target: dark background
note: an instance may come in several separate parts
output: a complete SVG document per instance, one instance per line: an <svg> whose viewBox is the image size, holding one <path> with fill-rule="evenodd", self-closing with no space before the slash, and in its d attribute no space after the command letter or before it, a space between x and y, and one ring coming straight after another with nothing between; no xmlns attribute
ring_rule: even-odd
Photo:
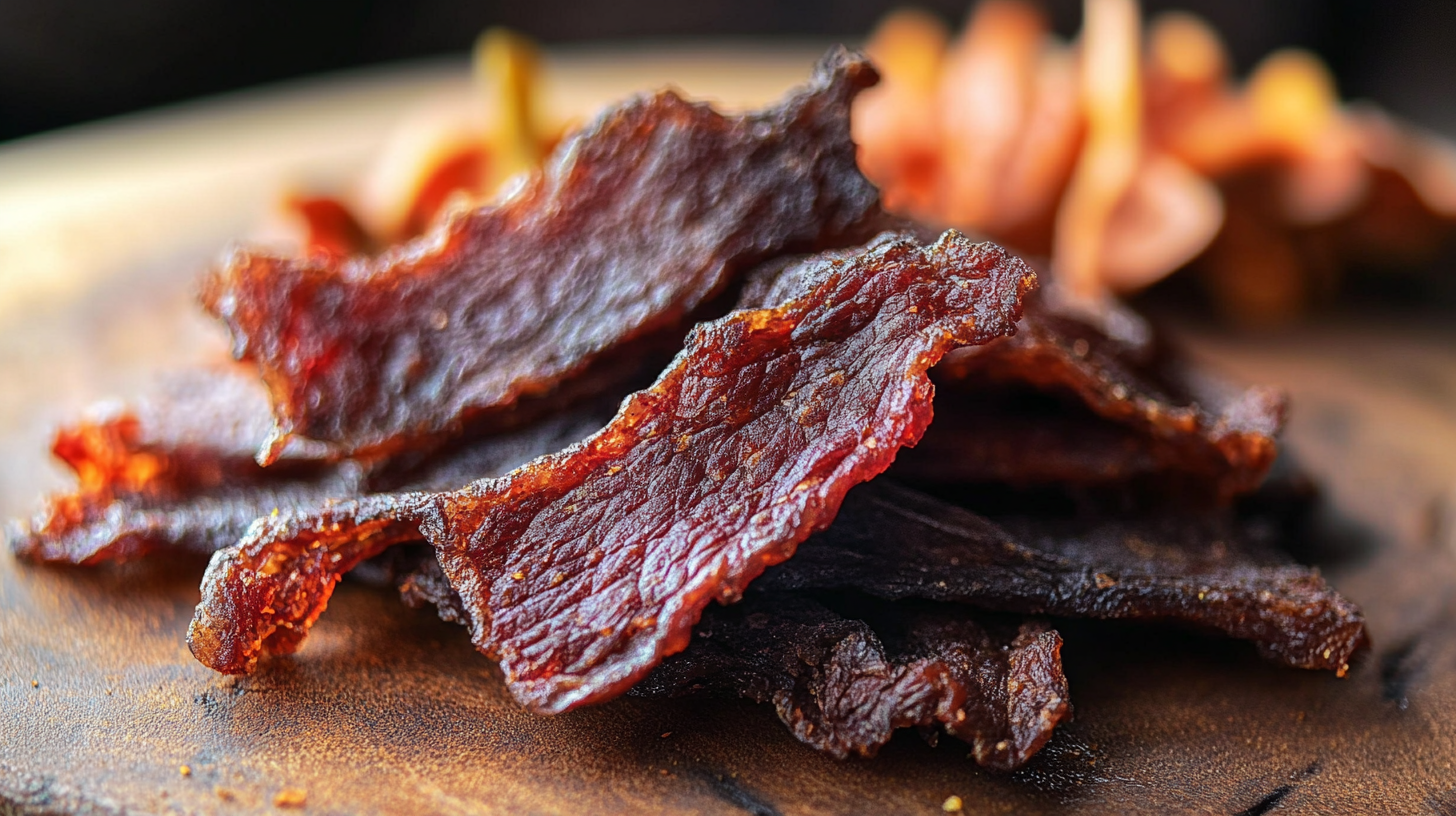
<svg viewBox="0 0 1456 816"><path fill-rule="evenodd" d="M788 4L757 0L621 0L599 3L552 0L466 2L381 0L371 2L255 0L0 0L0 140L94 119L296 76L424 56L465 52L477 32L495 23L510 26L548 43L702 37L862 38L887 10L903 4L889 0L812 0ZM1345 97L1374 99L1403 116L1452 134L1456 129L1456 0L1339 0L1190 0L1186 2L1143 1L1146 15L1168 8L1185 8L1203 14L1225 34L1240 71L1280 45L1302 45L1321 53L1335 69ZM1069 36L1081 25L1079 0L1046 0L1057 31ZM972 0L928 0L917 3L959 26Z"/></svg>

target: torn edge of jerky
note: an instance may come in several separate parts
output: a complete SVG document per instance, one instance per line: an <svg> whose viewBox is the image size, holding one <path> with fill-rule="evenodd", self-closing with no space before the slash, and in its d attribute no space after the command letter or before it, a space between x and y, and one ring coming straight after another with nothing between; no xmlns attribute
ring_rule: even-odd
<svg viewBox="0 0 1456 816"><path fill-rule="evenodd" d="M471 435L422 457L400 455L387 462L325 461L323 452L296 439L282 461L263 469L252 458L270 423L265 393L253 378L243 372L201 369L167 377L152 394L132 405L106 404L57 433L53 452L77 474L77 488L50 496L29 523L8 523L5 536L14 554L30 561L87 565L137 559L157 550L207 555L237 542L255 519L269 514L307 512L327 501L385 491L450 489L485 475L499 475L539 455L556 451L601 429L616 409L609 393L575 403L491 435Z"/></svg>
<svg viewBox="0 0 1456 816"><path fill-rule="evenodd" d="M1044 623L1028 622L1019 626L984 626L964 610L888 604L871 623L838 614L815 600L791 593L763 593L753 589L739 604L706 610L686 651L669 658L630 691L635 696L735 695L773 704L779 717L799 740L834 757L873 756L900 728L939 729L969 744L977 764L999 770L1012 770L1024 764L1050 739L1056 726L1071 717L1068 686L1060 664L1061 636Z"/></svg>
<svg viewBox="0 0 1456 816"><path fill-rule="evenodd" d="M314 515L259 519L242 542L213 556L188 638L197 659L220 672L250 671L261 652L294 652L342 573L393 544L422 537L429 539L471 619L472 639L479 649L500 660L511 692L533 710L550 714L615 696L688 642L692 625L709 600L733 600L765 567L790 557L799 541L830 524L847 489L885 470L901 446L916 443L930 419L933 389L926 372L950 349L1011 333L1036 276L1029 267L992 244L975 244L952 230L928 247L904 236L885 235L852 257L832 256L819 263L796 298L772 309L739 311L694 329L684 349L651 388L631 396L604 430L558 455L543 457L500 479L479 481L453 493L373 497L330 505Z"/></svg>
<svg viewBox="0 0 1456 816"><path fill-rule="evenodd" d="M1173 475L1210 486L1212 497L1222 503L1258 487L1277 457L1277 439L1287 415L1287 399L1281 390L1263 386L1238 386L1188 358L1144 323L1143 342L1132 343L1109 332L1106 325L1143 323L1142 318L1123 305L1109 302L1092 306L1069 304L1053 285L1031 297L1017 334L984 346L959 350L949 355L934 374L942 388L941 409L952 420L930 428L924 444L904 458L897 471L903 478L1020 484L1110 484L1141 475ZM990 384L1014 384L1065 397L1087 408L1091 415L1066 414L1026 417L988 402ZM1025 456L1027 449L1052 451L1049 458Z"/></svg>
<svg viewBox="0 0 1456 816"><path fill-rule="evenodd" d="M988 610L1040 615L1175 622L1251 642L1265 658L1293 667L1333 671L1344 676L1353 657L1370 645L1361 609L1327 585L1316 570L1296 565L1282 555L1242 534L1228 515L1181 516L1122 522L1007 520L1010 531L974 514L915 491L879 479L849 493L833 526L802 544L795 558L767 572L754 586L765 591L854 591L889 600L914 599L961 603Z"/></svg>
<svg viewBox="0 0 1456 816"><path fill-rule="evenodd" d="M309 257L289 259L239 249L203 283L203 303L231 332L235 357L255 364L271 394L275 431L258 456L266 464L275 460L289 436L301 434L349 455L385 452L456 432L463 421L508 407L522 396L549 391L606 349L659 328L675 324L723 289L734 273L785 251L811 251L863 242L885 226L877 191L859 172L849 126L850 102L879 77L866 58L839 47L822 58L810 83L764 111L729 116L665 91L620 103L563 143L545 167L503 201L445 219L431 234L374 258Z"/></svg>

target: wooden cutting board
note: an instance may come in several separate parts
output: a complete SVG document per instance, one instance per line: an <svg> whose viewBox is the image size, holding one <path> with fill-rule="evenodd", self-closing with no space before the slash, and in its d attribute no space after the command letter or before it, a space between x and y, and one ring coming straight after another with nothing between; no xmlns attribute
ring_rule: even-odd
<svg viewBox="0 0 1456 816"><path fill-rule="evenodd" d="M80 570L32 567L0 554L0 813L178 812L195 813L301 812L320 813L939 813L948 796L959 796L967 813L1456 813L1456 329L1334 321L1284 334L1240 339L1209 331L1189 332L1196 351L1237 376L1286 385L1295 397L1288 448L1327 489L1320 534L1311 551L1330 579L1369 613L1376 650L1345 679L1265 665L1244 645L1155 628L1066 621L1064 658L1078 715L1025 770L1007 776L981 771L955 739L931 747L903 732L875 760L836 762L796 743L768 708L737 702L623 700L554 718L530 716L510 700L493 665L473 651L463 630L402 606L391 593L343 585L300 655L269 661L250 679L224 679L193 662L182 639L197 597L201 562ZM43 455L50 427L97 397L140 393L157 370L223 355L222 335L190 305L190 282L226 239L247 233L285 182L344 180L378 147L386 125L422 98L465 94L464 64L442 63L270 91L0 148L0 515L19 516L66 479ZM817 48L750 52L700 48L632 55L611 51L553 55L551 80L578 109L663 80L745 104L769 98L805 74Z"/></svg>

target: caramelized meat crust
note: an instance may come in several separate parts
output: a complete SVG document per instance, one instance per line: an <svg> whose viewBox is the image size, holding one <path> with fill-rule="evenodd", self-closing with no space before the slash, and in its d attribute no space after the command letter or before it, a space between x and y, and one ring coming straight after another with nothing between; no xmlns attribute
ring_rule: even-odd
<svg viewBox="0 0 1456 816"><path fill-rule="evenodd" d="M1294 667L1347 672L1352 656L1369 645L1361 610L1328 586L1315 570L1293 564L1271 547L1258 545L1226 515L1158 517L1088 524L1077 520L1016 519L1003 521L1004 527L924 494L880 480L850 492L833 527L803 543L794 559L765 574L757 584L767 591L852 590L887 599L920 599L968 604L983 609L1032 614L1177 622L1252 642L1265 658Z"/></svg>
<svg viewBox="0 0 1456 816"><path fill-rule="evenodd" d="M779 717L799 740L837 758L874 755L899 728L939 729L968 743L978 764L998 770L1015 770L1047 743L1057 725L1072 716L1067 684L1060 665L1061 637L1044 623L984 627L962 610L897 606L878 609L873 623L842 616L808 597L752 590L739 605L706 610L686 651L667 660L631 691L636 696L735 695L773 704Z"/></svg>
<svg viewBox="0 0 1456 816"><path fill-rule="evenodd" d="M217 671L249 672L261 651L294 651L342 573L391 544L425 536L467 609L476 646L501 660L508 685L520 700L538 712L557 712L617 695L646 674L663 656L683 649L702 608L712 599L733 600L765 567L788 558L801 540L830 524L847 489L884 471L902 445L915 444L931 418L929 368L951 349L1013 332L1022 297L1036 284L1032 270L994 245L973 243L951 231L930 247L903 236L886 235L854 257L829 256L805 276L802 292L776 308L739 311L695 329L681 353L652 387L629 398L606 429L562 453L541 458L500 479L482 480L453 493L381 496L334 504L316 514L262 519L239 544L213 556L189 639L194 656Z"/></svg>
<svg viewBox="0 0 1456 816"><path fill-rule="evenodd" d="M849 103L878 77L868 61L839 47L823 58L809 84L763 112L729 116L665 91L616 105L562 144L545 167L501 202L454 216L426 236L376 257L341 258L324 254L292 259L238 250L204 282L203 303L231 332L235 356L256 365L271 395L275 428L258 461L273 462L294 433L327 444L338 454L384 454L456 432L464 421L507 409L521 397L550 391L605 351L656 330L679 325L743 268L786 251L809 251L861 242L874 234L882 218L876 190L859 172L849 130Z"/></svg>

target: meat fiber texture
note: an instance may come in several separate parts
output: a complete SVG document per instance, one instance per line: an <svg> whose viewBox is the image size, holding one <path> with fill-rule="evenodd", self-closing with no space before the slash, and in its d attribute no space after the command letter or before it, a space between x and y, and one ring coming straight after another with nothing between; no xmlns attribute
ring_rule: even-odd
<svg viewBox="0 0 1456 816"><path fill-rule="evenodd" d="M748 266L780 254L844 246L872 238L883 218L876 189L859 172L848 121L852 98L879 78L866 58L837 47L820 62L810 83L764 111L730 116L667 91L632 99L606 111L560 145L546 166L500 202L452 215L426 236L373 258L281 257L243 249L233 253L203 285L203 304L229 327L236 357L255 364L270 392L275 425L259 461L272 463L294 433L318 441L345 455L377 455L452 434L467 420L481 422L527 395L548 392L612 347L681 322Z"/></svg>
<svg viewBox="0 0 1456 816"><path fill-rule="evenodd" d="M767 566L789 558L800 541L830 524L846 491L886 469L901 446L916 443L930 420L933 389L926 372L949 350L1008 335L1020 316L1022 299L1036 284L1032 270L1000 249L949 232L929 247L908 236L886 235L853 257L831 256L805 275L796 296L773 308L739 311L695 329L681 353L651 388L629 397L606 429L562 453L539 459L502 478L479 481L453 493L390 495L334 504L314 514L261 519L242 542L213 556L189 638L194 656L219 672L247 673L263 651L293 652L323 608L338 576L393 543L428 538L468 614L476 647L500 660L510 690L534 711L551 713L610 698L630 687L663 658L686 647L692 626L709 600L732 601Z"/></svg>

